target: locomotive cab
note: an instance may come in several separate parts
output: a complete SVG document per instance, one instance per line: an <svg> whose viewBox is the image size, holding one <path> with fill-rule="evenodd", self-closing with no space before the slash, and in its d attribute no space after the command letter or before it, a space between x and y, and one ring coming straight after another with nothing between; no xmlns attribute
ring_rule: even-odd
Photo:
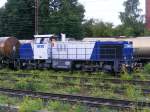
<svg viewBox="0 0 150 112"><path fill-rule="evenodd" d="M35 47L33 47L34 59L36 64L36 68L42 69L43 68L50 68L51 66L52 60L51 62L52 57L51 59L52 51L52 41L54 37L54 35L37 35L33 36L35 37L33 46Z"/></svg>
<svg viewBox="0 0 150 112"><path fill-rule="evenodd" d="M39 60L47 60L51 58L51 38L54 36L52 35L35 35L34 38L35 36L34 47L34 59Z"/></svg>

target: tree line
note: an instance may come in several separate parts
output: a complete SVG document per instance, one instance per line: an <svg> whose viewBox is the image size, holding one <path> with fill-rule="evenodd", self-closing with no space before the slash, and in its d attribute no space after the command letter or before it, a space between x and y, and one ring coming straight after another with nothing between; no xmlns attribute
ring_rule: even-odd
<svg viewBox="0 0 150 112"><path fill-rule="evenodd" d="M82 24L84 16L84 12L85 12L83 5L82 5L76 0L39 0L39 7L38 24L39 34L50 34L54 33L57 34L61 32L67 34L67 36L77 38L82 36ZM34 30L35 24L35 5L34 0L7 0L7 2L4 7L3 6L0 10L0 36L15 36L19 38L31 38L35 34Z"/></svg>
<svg viewBox="0 0 150 112"><path fill-rule="evenodd" d="M57 34L60 33L64 33L69 37L73 37L77 39L81 39L83 37L107 36L137 36L150 35L149 31L145 29L144 18L145 17L141 14L142 10L139 7L139 0L126 0L123 4L125 8L124 12L120 12L120 16L119 16L122 23L121 25L115 26L114 27L112 23L109 23L92 19L88 20L85 20L84 17L85 10L82 4L79 3L78 0L39 0L39 4L38 27L39 34L49 34L53 33ZM35 5L34 0L7 0L7 3L1 8L0 9L0 36L14 36L20 39L28 39L32 38L35 33L34 29L35 27Z"/></svg>
<svg viewBox="0 0 150 112"><path fill-rule="evenodd" d="M121 21L122 24L114 27L112 23L110 23L99 21L92 20L92 19L85 22L84 28L85 30L85 35L90 36L126 36L130 37L135 36L133 37L140 36L148 36L150 35L150 31L145 28L144 17L146 16L142 15L142 9L139 8L140 3L139 0L126 0L123 4L124 8L124 12L120 12L119 17Z"/></svg>

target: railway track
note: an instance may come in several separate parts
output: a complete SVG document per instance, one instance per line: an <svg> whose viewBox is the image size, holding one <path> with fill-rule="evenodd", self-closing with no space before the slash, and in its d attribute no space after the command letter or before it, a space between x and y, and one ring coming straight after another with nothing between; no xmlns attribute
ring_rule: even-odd
<svg viewBox="0 0 150 112"><path fill-rule="evenodd" d="M73 83L69 82L56 82L54 83L60 86L80 86L84 87L82 86L89 88L95 88L95 87L107 89L111 89L112 88L104 85L98 84L85 84L85 82L87 82L89 80L100 81L100 83L104 83L108 82L117 84L126 83L137 85L150 85L150 81L134 80L122 80L118 78L112 79L108 79L96 77L88 77L72 76L56 75L49 75L50 78L59 79L60 77L63 78L63 79L68 81L69 79L69 81L72 80L78 80L78 79L80 80L80 84ZM0 73L0 74L4 76L3 78L1 77L0 76L0 80L9 80L13 82L15 82L19 81L18 79L14 79L6 76L5 78L5 75L13 75L24 78L25 77L33 76L33 74L23 73L24 74L20 73ZM142 93L145 94L150 94L150 89L141 89ZM121 88L122 89L118 88L114 90L118 93L122 93L125 91L123 90L125 89ZM41 83L41 81L38 81L38 83Z"/></svg>
<svg viewBox="0 0 150 112"><path fill-rule="evenodd" d="M104 83L105 82L115 83L118 84L123 83L127 83L137 85L150 85L150 80L124 80L117 78L108 78L94 77L77 76L72 76L58 75L49 75L49 78L60 79L58 78L63 78L65 80L75 80L79 79L81 82L87 82L88 80L99 81ZM33 76L33 74L25 73L0 73L0 75L4 75L2 76L9 75L15 75L15 76L24 78L25 77ZM34 77L38 77L38 75L34 75ZM7 80L7 77L6 78Z"/></svg>
<svg viewBox="0 0 150 112"><path fill-rule="evenodd" d="M86 88L91 89L96 87L99 88L103 88L105 90L112 90L112 87L107 86L103 85L96 85L86 84L82 84L68 83L59 82L55 84L61 87L64 86L62 87L73 86L78 86L83 87L84 86ZM125 88L113 88L114 92L120 94L124 93L125 92ZM141 89L141 92L145 95L150 95L150 89Z"/></svg>
<svg viewBox="0 0 150 112"><path fill-rule="evenodd" d="M57 87L67 87L74 86L78 86L90 89L97 87L95 88L102 88L106 90L111 90L112 88L113 87L103 85L99 85L87 84L80 84L65 82L54 82L54 86L56 83ZM123 94L125 92L125 88L113 88L114 92L119 94ZM149 95L150 93L150 89L141 89L141 92L145 95ZM18 80L10 80L14 83L18 81L20 80ZM31 82L32 84L32 81L28 81L29 84ZM43 83L39 81L38 81L37 83ZM1 79L0 77L0 80L4 80L5 79Z"/></svg>
<svg viewBox="0 0 150 112"><path fill-rule="evenodd" d="M102 85L102 83L105 84L107 82L116 83L114 84L128 83L142 85L146 85L150 84L150 81L146 81L134 80L129 80L113 79L104 79L96 77L87 77L71 76L63 76L55 75L57 76L49 75L50 78L59 79L61 77L65 80L73 80L80 79L80 83L64 82L66 81L62 82L56 82L58 81L54 82L56 81L52 82L57 85L62 87L63 85L63 87L68 86L78 86L82 87L91 88L89 89L97 87L98 88L102 88L108 90L108 89L112 89L111 87L107 85L108 86ZM3 73L4 77L0 77L0 80L8 80L14 82L20 81L17 79L13 79L13 78L5 76L6 74L13 75L11 74L7 73ZM123 88L116 88L113 90L117 93L124 93L125 89ZM14 75L21 77L25 77L33 75L31 74L22 74L14 73L13 76ZM100 81L100 83L98 84L85 83L86 81L91 80L91 79L95 81ZM146 95L146 94L150 94L150 89L141 89L142 93ZM37 81L37 83L42 83L42 81ZM32 81L28 81L29 83Z"/></svg>
<svg viewBox="0 0 150 112"><path fill-rule="evenodd" d="M56 75L58 76L52 75L48 76L51 78L58 79L61 77L65 80L77 80L78 79L84 82L87 82L88 80L99 81L105 83L103 82L108 82L118 84L127 83L137 85L150 85L150 80L124 80L117 78L106 78L92 77L86 77L72 76L62 76Z"/></svg>
<svg viewBox="0 0 150 112"><path fill-rule="evenodd" d="M4 72L0 72L0 76L4 76L7 75L5 76L14 75L18 77L28 77L33 75L34 74L24 73L14 73Z"/></svg>
<svg viewBox="0 0 150 112"><path fill-rule="evenodd" d="M125 100L110 99L102 98L93 97L85 96L71 95L61 94L47 93L41 92L37 92L21 90L12 89L4 88L0 88L0 92L1 94L5 94L17 97L22 97L27 96L33 98L40 98L44 100L44 101L55 100L66 102L75 103L80 103L84 104L88 106L94 107L107 106L113 108L119 108L117 109L124 108L130 108L128 109L133 108L131 109L135 108L136 110L136 108L140 109L138 108L150 107L150 102L131 101Z"/></svg>

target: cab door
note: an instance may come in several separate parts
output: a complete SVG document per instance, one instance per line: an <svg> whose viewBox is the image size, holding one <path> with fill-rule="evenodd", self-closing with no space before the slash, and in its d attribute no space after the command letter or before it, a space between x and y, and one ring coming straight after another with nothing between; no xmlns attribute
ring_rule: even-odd
<svg viewBox="0 0 150 112"><path fill-rule="evenodd" d="M37 38L36 40L35 38L34 47L34 59L41 60L46 60L50 58L51 56L50 52L51 54L51 46L49 40L49 38Z"/></svg>

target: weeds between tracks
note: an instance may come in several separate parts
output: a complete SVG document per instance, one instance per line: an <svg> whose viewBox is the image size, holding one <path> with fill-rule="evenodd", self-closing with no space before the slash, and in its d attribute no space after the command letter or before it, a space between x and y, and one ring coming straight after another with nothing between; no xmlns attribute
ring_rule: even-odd
<svg viewBox="0 0 150 112"><path fill-rule="evenodd" d="M71 81L70 79L68 80L68 76L64 76L67 77L67 80L62 77L62 75L57 75L57 79L52 79L52 75L42 74L44 75L36 74L37 75L31 74L31 77L29 74L28 77L18 77L14 75L9 75L9 77L7 80L1 81L0 86L3 87L9 87L19 89L29 90L40 91L48 92L61 93L77 94L95 96L102 96L108 98L126 99L130 99L131 98L134 100L149 100L149 97L143 96L141 91L137 91L141 89L139 88L141 87L132 85L126 84L113 84L109 82L101 83L100 84L100 80L95 81L95 75L94 77L90 77L91 81L89 82L82 81L79 76L74 80L74 77ZM121 94L121 95L115 92L115 88L120 88L120 90L123 86L125 89L125 90L124 94ZM87 88L90 86L85 87L87 86L85 85L89 85L91 86L92 83L92 89ZM63 87L62 83L65 83L67 87ZM138 93L138 95L133 95L133 93ZM11 82L12 78L15 81ZM106 87L109 87L109 89L106 89ZM1 78L4 76L6 75L2 75ZM72 78L71 75L69 78ZM133 90L129 89L132 88L133 88ZM8 79L10 78L11 80ZM132 93L129 92L131 91ZM136 97L133 97L134 96Z"/></svg>
<svg viewBox="0 0 150 112"><path fill-rule="evenodd" d="M144 96L141 91L141 88L147 88L147 86L143 87L143 85L139 85L129 84L131 83L126 84L122 80L122 83L116 84L109 82L111 81L106 81L102 83L102 80L106 78L114 78L114 77L110 75L100 74L91 75L87 74L81 74L78 72L74 74L70 74L70 72L63 72L45 71L41 71L35 70L37 71L16 71L18 72L12 71L0 71L1 72L9 72L11 73L7 76L6 74L0 74L0 78L1 78L5 79L0 81L0 86L15 88L19 89L41 91L46 92L63 93L68 94L66 93L73 94L79 94L84 95L97 96L97 97L101 96L107 98L126 99L131 99L135 101L150 101L149 96ZM115 93L114 90L116 88L123 88L121 87L125 87L125 93L122 95ZM131 77L130 75L128 76L122 76L121 79L126 80L130 80L134 79L132 75ZM94 88L90 89L85 87L85 84L92 84ZM63 85L57 85L57 83L67 83L68 86L67 87L63 87ZM85 81L81 79L80 80L81 75L83 77L91 78L90 80L85 79ZM23 73L29 74L31 75L24 75L20 75ZM105 89L106 85L108 87L110 87L110 89ZM72 76L75 77L79 77L79 78L73 79ZM144 78L137 78L135 79L140 79L145 80ZM71 85L71 83L75 84L79 84L77 85ZM99 85L103 87L95 87ZM21 74L19 75L15 75L16 73ZM72 78L67 79L68 76ZM13 81L15 82L11 82L11 80L15 80ZM101 80L96 79L94 78L98 78ZM66 78L61 77L64 76L66 77ZM58 78L55 77L58 76ZM18 81L14 81L16 80L18 80ZM15 74L10 74L13 73ZM10 77L10 81L9 79Z"/></svg>

